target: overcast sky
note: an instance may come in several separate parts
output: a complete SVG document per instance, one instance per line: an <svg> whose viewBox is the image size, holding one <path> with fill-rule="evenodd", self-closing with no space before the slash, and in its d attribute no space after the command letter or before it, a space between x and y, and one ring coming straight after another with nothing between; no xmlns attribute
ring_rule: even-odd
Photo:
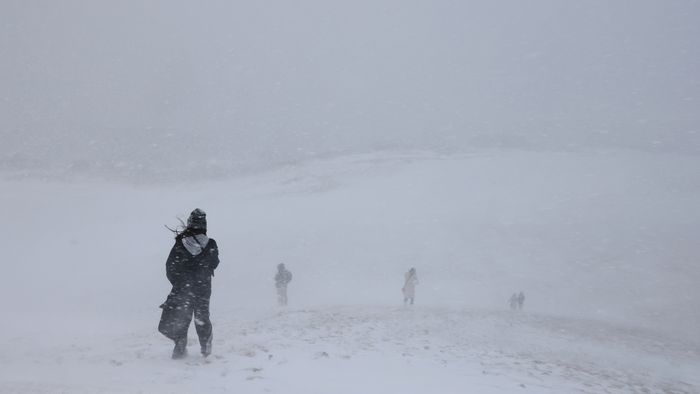
<svg viewBox="0 0 700 394"><path fill-rule="evenodd" d="M0 4L0 160L17 166L82 161L106 166L138 163L165 167L207 160L230 160L238 163L282 160L326 154L389 148L469 148L475 146L502 146L532 148L633 148L700 153L700 2L696 1L381 1L270 1L258 2L212 1L45 1L3 0Z"/></svg>

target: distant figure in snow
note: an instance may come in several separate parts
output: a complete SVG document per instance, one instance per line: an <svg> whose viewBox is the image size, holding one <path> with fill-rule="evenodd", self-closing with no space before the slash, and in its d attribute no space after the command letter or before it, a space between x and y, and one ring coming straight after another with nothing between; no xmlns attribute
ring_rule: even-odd
<svg viewBox="0 0 700 394"><path fill-rule="evenodd" d="M521 290L517 298L518 305L518 309L521 310L522 310L524 305L525 297L524 293Z"/></svg>
<svg viewBox="0 0 700 394"><path fill-rule="evenodd" d="M292 279L292 273L288 270L286 268L284 264L280 263L277 267L278 270L274 278L277 292L278 300L278 304L281 306L286 306L288 303L287 292L287 288L288 284Z"/></svg>
<svg viewBox="0 0 700 394"><path fill-rule="evenodd" d="M414 305L415 291L415 287L418 283L418 279L416 273L416 268L412 268L407 272L405 274L405 283L402 290L404 297L404 306L410 301L410 305Z"/></svg>
<svg viewBox="0 0 700 394"><path fill-rule="evenodd" d="M515 293L513 293L510 298L509 301L510 309L512 310L516 310L518 307L518 295Z"/></svg>
<svg viewBox="0 0 700 394"><path fill-rule="evenodd" d="M196 208L189 216L185 229L181 232L173 230L176 234L175 243L171 250L166 263L166 276L172 285L172 289L165 302L160 306L163 310L158 329L161 333L175 342L172 358L177 359L184 358L187 354L187 334L193 315L201 349L201 354L205 357L210 356L212 349L212 326L209 316L209 308L211 292L211 279L219 263L217 242L207 236L206 212Z"/></svg>

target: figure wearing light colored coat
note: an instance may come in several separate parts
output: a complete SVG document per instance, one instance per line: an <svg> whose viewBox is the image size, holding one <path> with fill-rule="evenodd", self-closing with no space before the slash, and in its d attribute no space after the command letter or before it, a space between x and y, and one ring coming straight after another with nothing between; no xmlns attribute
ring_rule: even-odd
<svg viewBox="0 0 700 394"><path fill-rule="evenodd" d="M414 302L415 294L415 286L419 283L417 277L415 268L410 268L412 269L405 273L405 283L402 289L404 297L404 305L410 300L411 306Z"/></svg>

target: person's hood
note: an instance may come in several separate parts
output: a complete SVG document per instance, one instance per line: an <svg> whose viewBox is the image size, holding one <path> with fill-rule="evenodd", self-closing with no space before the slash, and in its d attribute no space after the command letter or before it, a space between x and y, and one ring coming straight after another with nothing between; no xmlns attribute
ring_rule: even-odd
<svg viewBox="0 0 700 394"><path fill-rule="evenodd" d="M187 228L195 230L202 230L206 233L207 226L206 213L202 210L198 208L192 211L188 219L187 224Z"/></svg>

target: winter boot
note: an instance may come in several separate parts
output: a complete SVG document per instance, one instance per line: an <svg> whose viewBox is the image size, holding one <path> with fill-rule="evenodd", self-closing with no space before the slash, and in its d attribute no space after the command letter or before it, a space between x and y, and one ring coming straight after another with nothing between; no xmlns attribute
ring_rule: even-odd
<svg viewBox="0 0 700 394"><path fill-rule="evenodd" d="M172 359L181 359L186 357L187 355L187 339L186 337L181 339L175 340L175 346L173 350L172 357Z"/></svg>
<svg viewBox="0 0 700 394"><path fill-rule="evenodd" d="M207 340L204 344L201 345L201 353L203 357L208 357L212 352L212 344L213 336L214 335L210 334Z"/></svg>

